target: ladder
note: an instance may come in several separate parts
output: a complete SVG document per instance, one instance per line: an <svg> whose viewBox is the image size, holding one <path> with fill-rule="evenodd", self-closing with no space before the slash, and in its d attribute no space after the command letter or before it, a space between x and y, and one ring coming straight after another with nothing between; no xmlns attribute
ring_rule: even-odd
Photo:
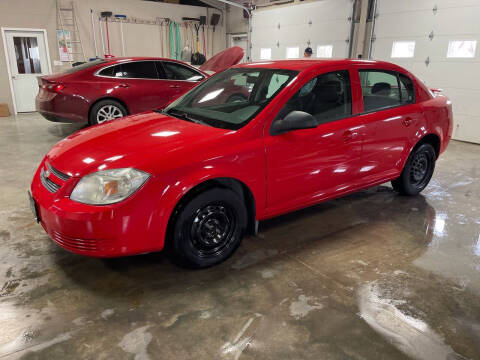
<svg viewBox="0 0 480 360"><path fill-rule="evenodd" d="M75 4L72 0L69 7L65 7L61 5L60 0L56 0L57 12L57 19L60 26L60 30L62 31L62 38L67 46L68 60L72 66L74 62L81 61L87 62L83 45L80 34L76 12ZM70 36L66 37L66 31L70 31ZM71 47L71 53L69 50Z"/></svg>

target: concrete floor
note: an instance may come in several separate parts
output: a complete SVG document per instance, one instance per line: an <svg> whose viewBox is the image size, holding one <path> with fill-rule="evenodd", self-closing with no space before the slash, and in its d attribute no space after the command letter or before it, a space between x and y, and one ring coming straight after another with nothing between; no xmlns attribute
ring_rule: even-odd
<svg viewBox="0 0 480 360"><path fill-rule="evenodd" d="M27 203L26 192L35 168L51 145L79 128L75 125L49 123L36 114L0 119L0 358L49 359L338 359L480 359L480 146L454 142L438 162L434 178L421 197L399 197L387 186L381 186L272 220L261 223L259 236L247 238L234 256L220 266L200 271L191 271L172 266L161 253L111 260L92 259L71 254L56 246L33 220Z"/></svg>

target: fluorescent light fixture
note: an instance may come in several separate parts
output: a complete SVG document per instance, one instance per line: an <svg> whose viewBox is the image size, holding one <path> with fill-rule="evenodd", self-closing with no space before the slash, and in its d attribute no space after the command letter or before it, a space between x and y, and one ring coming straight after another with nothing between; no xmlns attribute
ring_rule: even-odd
<svg viewBox="0 0 480 360"><path fill-rule="evenodd" d="M453 40L449 42L448 50L447 54L447 58L475 58L476 46L477 40Z"/></svg>
<svg viewBox="0 0 480 360"><path fill-rule="evenodd" d="M317 58L332 58L333 50L333 45L318 45L317 48Z"/></svg>
<svg viewBox="0 0 480 360"><path fill-rule="evenodd" d="M415 41L394 41L393 43L391 55L392 58L412 58L414 57L415 45Z"/></svg>

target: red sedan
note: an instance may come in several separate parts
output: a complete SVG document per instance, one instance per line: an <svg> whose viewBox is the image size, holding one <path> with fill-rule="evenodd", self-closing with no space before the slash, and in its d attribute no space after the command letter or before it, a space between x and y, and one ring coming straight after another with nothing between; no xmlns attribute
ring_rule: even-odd
<svg viewBox="0 0 480 360"><path fill-rule="evenodd" d="M237 46L225 50L210 59L199 70L187 64L175 60L158 58L123 58L101 59L71 68L64 73L44 76L38 78L39 90L36 100L36 110L48 120L63 122L82 122L92 124L97 124L124 116L163 107L176 98L198 84L210 75L203 71L220 71L238 63L243 56L243 50Z"/></svg>
<svg viewBox="0 0 480 360"><path fill-rule="evenodd" d="M255 233L259 221L389 181L401 194L416 195L426 187L433 175L436 159L446 148L452 133L452 110L450 101L443 95L431 92L421 81L401 67L385 62L354 60L278 61L247 64L231 68L210 78L160 111L140 114L78 131L52 148L38 168L31 186L32 203L37 219L55 242L69 251L90 256L109 257L159 251L165 248L178 263L194 267L205 267L221 262L233 253L246 233ZM232 102L220 97L233 84L243 88L247 96Z"/></svg>

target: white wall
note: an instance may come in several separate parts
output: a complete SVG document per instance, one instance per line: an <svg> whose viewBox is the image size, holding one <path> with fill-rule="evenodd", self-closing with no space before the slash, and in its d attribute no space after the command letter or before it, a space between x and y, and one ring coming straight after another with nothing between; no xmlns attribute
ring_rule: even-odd
<svg viewBox="0 0 480 360"><path fill-rule="evenodd" d="M140 19L154 20L158 17L170 18L174 21L181 22L182 17L198 17L202 15L208 15L208 22L214 9L200 7L132 0L75 0L81 35L87 57L94 57L95 53L94 48L90 16L90 7L97 13L95 24L98 48L101 50L98 19L99 11L111 11L115 14L122 14ZM53 72L60 71L64 66L54 66L54 61L59 59L56 35L57 23L56 0L0 0L0 26L5 27L32 28L46 29ZM166 56L167 48L165 43L161 43L160 26L156 25L132 24L124 24L124 30L126 46L126 56ZM11 112L13 109L6 66L3 42L0 37L0 103L8 103ZM121 56L121 47L119 23L110 23L111 51L115 56ZM226 44L225 35L225 21L221 21L215 30L214 47L214 53L224 49ZM211 29L207 26L208 40L208 57L211 57ZM61 0L68 6L70 1Z"/></svg>

